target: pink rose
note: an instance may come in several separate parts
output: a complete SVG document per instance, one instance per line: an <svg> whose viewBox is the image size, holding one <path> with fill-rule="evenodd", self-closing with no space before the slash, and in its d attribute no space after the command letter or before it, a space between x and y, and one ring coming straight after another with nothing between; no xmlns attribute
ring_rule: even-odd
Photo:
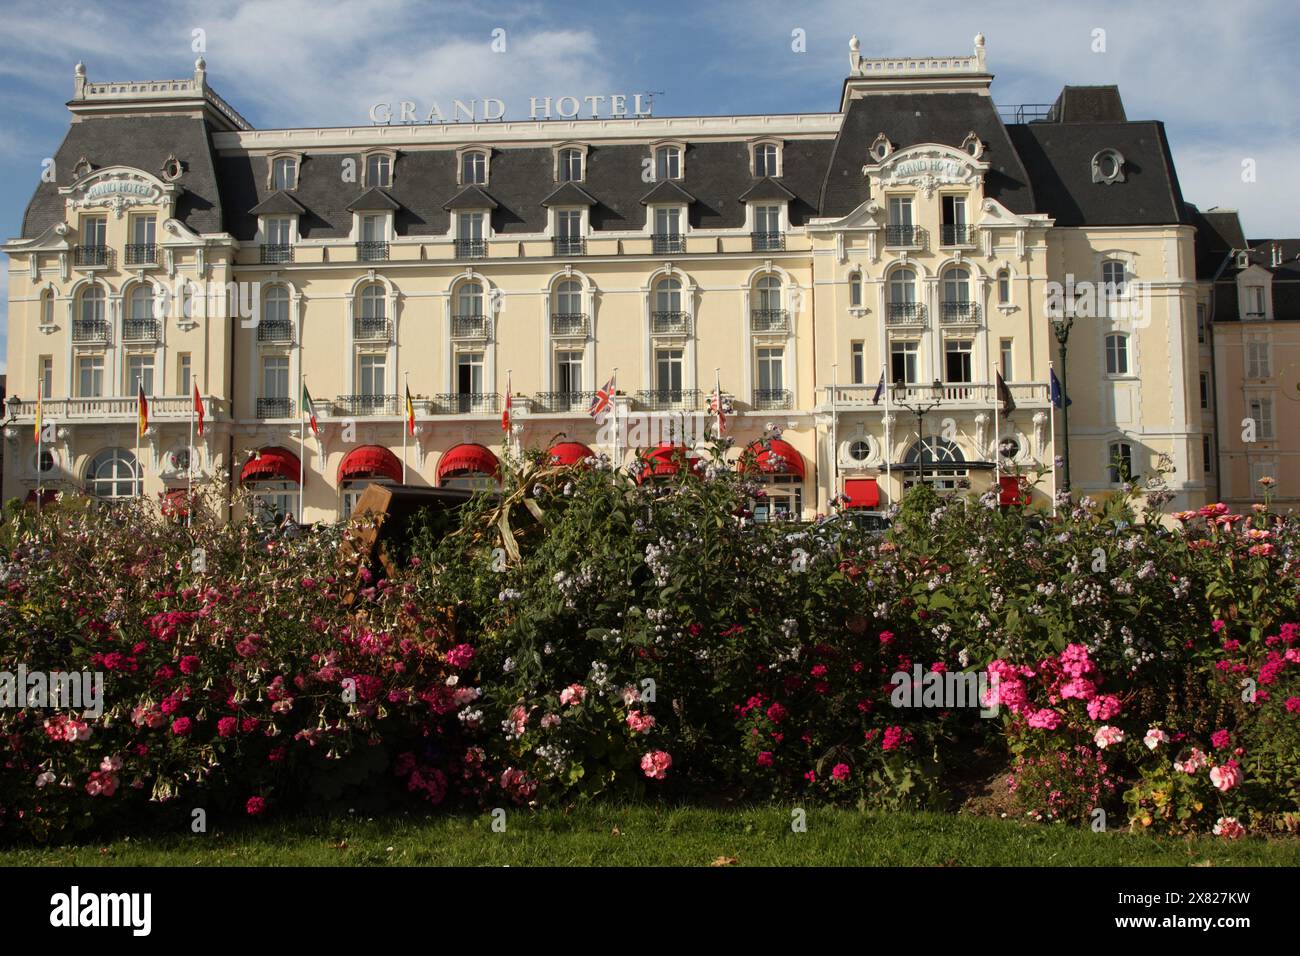
<svg viewBox="0 0 1300 956"><path fill-rule="evenodd" d="M219 736L223 738L227 738L235 735L237 728L237 719L232 716L219 718L217 725Z"/></svg>
<svg viewBox="0 0 1300 956"><path fill-rule="evenodd" d="M774 761L773 754L768 751L763 751L758 754L757 759L757 766L767 768L773 766Z"/></svg>
<svg viewBox="0 0 1300 956"><path fill-rule="evenodd" d="M193 721L187 717L182 717L174 720L171 726L172 733L178 736L185 736L191 733L193 728Z"/></svg>
<svg viewBox="0 0 1300 956"><path fill-rule="evenodd" d="M264 798L255 796L249 798L246 804L246 811L249 816L260 816L265 812L266 806L266 802Z"/></svg>
<svg viewBox="0 0 1300 956"><path fill-rule="evenodd" d="M666 751L656 750L645 753L641 760L641 767L646 776L651 779L665 779L668 771L672 764L672 758Z"/></svg>
<svg viewBox="0 0 1300 956"><path fill-rule="evenodd" d="M581 704L585 698L586 692L585 688L579 683L574 683L565 688L560 695L561 704L566 705L574 705Z"/></svg>
<svg viewBox="0 0 1300 956"><path fill-rule="evenodd" d="M655 725L655 719L652 715L646 714L633 710L628 713L626 720L629 727L636 733L645 734L650 732Z"/></svg>

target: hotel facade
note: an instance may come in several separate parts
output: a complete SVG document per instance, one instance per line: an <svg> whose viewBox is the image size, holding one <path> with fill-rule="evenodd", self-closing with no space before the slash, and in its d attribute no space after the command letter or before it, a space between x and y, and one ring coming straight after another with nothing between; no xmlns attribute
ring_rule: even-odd
<svg viewBox="0 0 1300 956"><path fill-rule="evenodd" d="M250 487L269 504L309 522L339 518L371 480L422 486L493 484L506 457L534 447L567 456L655 453L654 475L676 467L660 444L702 444L715 385L728 397L732 456L779 427L782 441L760 474L770 487L769 513L811 518L840 494L866 510L888 508L914 480L1045 503L1066 478L1053 461L1067 452L1072 492L1102 496L1161 466L1176 510L1231 492L1248 498L1255 470L1214 424L1243 417L1229 372L1236 344L1208 331L1222 284L1264 266L1235 256L1230 274L1212 267L1205 215L1183 201L1162 124L1128 120L1116 87L1066 87L1050 106L995 106L982 36L967 56L865 59L854 38L837 111L811 114L403 124L256 130L209 87L203 60L186 80L92 83L78 64L69 131L25 212L21 237L9 241L9 387L3 496L31 498L38 487L113 497L182 494L190 472ZM618 437L587 415L593 393L616 373ZM196 385L204 414L203 437L189 438ZM149 429L138 436L137 392L149 395ZM39 456L33 432L39 386L45 430ZM1071 402L1053 407L1052 365ZM1052 470L1053 476L1017 489L1018 478ZM417 425L408 434L405 395L409 387ZM512 394L510 429L501 428L507 390ZM307 411L319 427L299 440Z"/></svg>

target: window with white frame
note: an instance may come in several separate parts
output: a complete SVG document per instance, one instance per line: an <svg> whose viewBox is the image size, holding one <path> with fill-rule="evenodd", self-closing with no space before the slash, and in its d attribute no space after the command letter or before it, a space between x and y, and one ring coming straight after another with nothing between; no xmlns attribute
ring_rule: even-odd
<svg viewBox="0 0 1300 956"><path fill-rule="evenodd" d="M656 148L654 152L655 166L655 177L657 181L681 179L682 174L681 147L673 145L664 145Z"/></svg>
<svg viewBox="0 0 1300 956"><path fill-rule="evenodd" d="M49 398L53 392L53 357L49 355L42 355L38 361L38 379L41 384L42 391L42 395Z"/></svg>
<svg viewBox="0 0 1300 956"><path fill-rule="evenodd" d="M383 321L387 318L386 312L387 300L386 290L382 283L372 282L362 287L359 296L359 316L362 320Z"/></svg>
<svg viewBox="0 0 1300 956"><path fill-rule="evenodd" d="M459 284L456 301L457 306L455 315L465 317L480 317L484 315L484 292L483 285L477 281L467 281Z"/></svg>
<svg viewBox="0 0 1300 956"><path fill-rule="evenodd" d="M852 341L851 346L851 383L857 385L865 384L865 343L861 341Z"/></svg>
<svg viewBox="0 0 1300 956"><path fill-rule="evenodd" d="M82 221L82 245L93 248L103 248L106 244L107 216L85 216Z"/></svg>
<svg viewBox="0 0 1300 956"><path fill-rule="evenodd" d="M461 154L460 173L462 185L485 185L488 181L488 155L484 152L474 151Z"/></svg>
<svg viewBox="0 0 1300 956"><path fill-rule="evenodd" d="M762 236L775 237L781 235L783 230L782 219L783 206L779 205L759 205L754 207L754 231Z"/></svg>
<svg viewBox="0 0 1300 956"><path fill-rule="evenodd" d="M1105 336L1105 365L1107 374L1114 375L1128 375L1130 370L1129 355L1129 336L1124 333L1111 333Z"/></svg>
<svg viewBox="0 0 1300 956"><path fill-rule="evenodd" d="M944 343L945 371L945 383L961 384L973 382L973 339L947 339Z"/></svg>
<svg viewBox="0 0 1300 956"><path fill-rule="evenodd" d="M457 214L457 239L462 241L481 242L485 239L485 214L481 212L462 212Z"/></svg>
<svg viewBox="0 0 1300 956"><path fill-rule="evenodd" d="M684 378L684 350L680 348L663 348L655 350L654 385L660 401L681 401Z"/></svg>
<svg viewBox="0 0 1300 956"><path fill-rule="evenodd" d="M757 391L755 404L768 404L773 403L784 397L784 347L761 347L756 350L756 373Z"/></svg>
<svg viewBox="0 0 1300 956"><path fill-rule="evenodd" d="M1267 396L1257 396L1250 399L1248 405L1248 414L1255 424L1255 433L1257 440L1267 441L1274 439L1273 399Z"/></svg>
<svg viewBox="0 0 1300 956"><path fill-rule="evenodd" d="M475 400L475 396L482 396L485 392L485 354L481 351L461 351L456 354L457 393L462 399ZM467 407L462 403L461 411L471 411L473 407Z"/></svg>
<svg viewBox="0 0 1300 956"><path fill-rule="evenodd" d="M560 150L558 158L558 181L563 182L580 182L584 180L583 159L583 151L575 148L565 148Z"/></svg>
<svg viewBox="0 0 1300 956"><path fill-rule="evenodd" d="M1247 287L1247 319L1261 319L1265 317L1265 289L1261 286Z"/></svg>
<svg viewBox="0 0 1300 956"><path fill-rule="evenodd" d="M142 283L136 285L131 291L128 302L128 319L137 322L146 322L154 318L154 289L150 286Z"/></svg>
<svg viewBox="0 0 1300 956"><path fill-rule="evenodd" d="M292 157L277 157L272 160L272 176L271 189L276 190L292 190L296 188L297 182L298 166L297 159Z"/></svg>
<svg viewBox="0 0 1300 956"><path fill-rule="evenodd" d="M384 214L366 214L361 217L361 242L366 243L379 243L386 242L388 238L387 227L388 216Z"/></svg>
<svg viewBox="0 0 1300 956"><path fill-rule="evenodd" d="M264 220L264 236L266 245L273 246L287 247L293 244L293 219L289 217L272 217Z"/></svg>
<svg viewBox="0 0 1300 956"><path fill-rule="evenodd" d="M1130 481L1133 473L1132 466L1133 451L1130 443L1123 441L1117 441L1107 444L1107 464L1109 483L1114 484L1119 484Z"/></svg>
<svg viewBox="0 0 1300 956"><path fill-rule="evenodd" d="M392 183L392 158L386 154L371 154L366 157L365 180L367 187L390 187Z"/></svg>
<svg viewBox="0 0 1300 956"><path fill-rule="evenodd" d="M1011 295L1011 289L1010 274L1007 269L1000 269L997 274L997 294L999 304L1005 305L1010 303Z"/></svg>
<svg viewBox="0 0 1300 956"><path fill-rule="evenodd" d="M1124 262L1116 259L1108 259L1102 262L1102 272L1103 294L1109 298L1119 297L1125 295L1127 286L1127 270Z"/></svg>
<svg viewBox="0 0 1300 956"><path fill-rule="evenodd" d="M104 321L105 315L105 294L101 287L93 285L83 290L80 295L79 304L80 321L84 323L99 323Z"/></svg>
<svg viewBox="0 0 1300 956"><path fill-rule="evenodd" d="M1013 343L1013 339L1007 338L1002 338L999 343L999 349L1000 371L1002 376L1005 381L1014 381Z"/></svg>
<svg viewBox="0 0 1300 956"><path fill-rule="evenodd" d="M154 355L144 355L134 354L127 356L125 372L125 394L129 396L136 396L142 386L145 395L151 397L154 393Z"/></svg>
<svg viewBox="0 0 1300 956"><path fill-rule="evenodd" d="M1271 359L1269 342L1265 340L1246 340L1246 377L1250 379L1266 379L1271 377Z"/></svg>
<svg viewBox="0 0 1300 956"><path fill-rule="evenodd" d="M889 284L888 322L908 323L920 318L920 308L916 300L917 294L916 271L909 267L903 267L894 270L890 275Z"/></svg>
<svg viewBox="0 0 1300 956"><path fill-rule="evenodd" d="M862 278L860 272L854 271L849 274L848 280L849 288L849 304L850 308L860 308L862 305Z"/></svg>
<svg viewBox="0 0 1300 956"><path fill-rule="evenodd" d="M54 307L55 301L53 291L47 289L41 293L40 300L39 322L41 326L51 326L54 322Z"/></svg>
<svg viewBox="0 0 1300 956"><path fill-rule="evenodd" d="M104 372L104 357L99 355L77 357L77 363L78 397L99 397L103 396Z"/></svg>
<svg viewBox="0 0 1300 956"><path fill-rule="evenodd" d="M142 472L134 455L126 449L115 448L104 450L93 457L88 464L85 475L87 494L102 499L114 499L135 497L142 493Z"/></svg>
<svg viewBox="0 0 1300 956"><path fill-rule="evenodd" d="M579 350L560 350L555 353L555 391L564 395L576 396L583 391L583 352Z"/></svg>
<svg viewBox="0 0 1300 956"><path fill-rule="evenodd" d="M372 399L387 396L387 355L380 353L363 353L358 358L358 394L363 397Z"/></svg>
<svg viewBox="0 0 1300 956"><path fill-rule="evenodd" d="M192 354L187 352L178 354L177 367L177 394L187 396L192 395Z"/></svg>
<svg viewBox="0 0 1300 956"><path fill-rule="evenodd" d="M754 176L759 177L776 177L780 175L779 166L779 149L775 144L763 143L755 146L753 155L754 163Z"/></svg>
<svg viewBox="0 0 1300 956"><path fill-rule="evenodd" d="M682 211L680 207L665 207L661 206L655 208L654 221L654 236L669 238L678 238L681 234Z"/></svg>
<svg viewBox="0 0 1300 956"><path fill-rule="evenodd" d="M908 339L904 340L892 340L890 344L891 376L891 382L913 385L918 383L920 379L920 343L916 340Z"/></svg>
<svg viewBox="0 0 1300 956"><path fill-rule="evenodd" d="M285 355L265 355L262 360L261 398L286 403L290 400L289 381L289 358ZM284 414L288 413L286 407Z"/></svg>

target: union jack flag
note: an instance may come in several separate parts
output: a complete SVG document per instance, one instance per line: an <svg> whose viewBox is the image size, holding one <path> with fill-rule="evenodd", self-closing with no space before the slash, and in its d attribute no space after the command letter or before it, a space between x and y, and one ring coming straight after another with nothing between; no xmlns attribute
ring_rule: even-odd
<svg viewBox="0 0 1300 956"><path fill-rule="evenodd" d="M616 380L612 376L605 386L596 392L589 406L589 415L598 420L612 404L615 393L614 384Z"/></svg>

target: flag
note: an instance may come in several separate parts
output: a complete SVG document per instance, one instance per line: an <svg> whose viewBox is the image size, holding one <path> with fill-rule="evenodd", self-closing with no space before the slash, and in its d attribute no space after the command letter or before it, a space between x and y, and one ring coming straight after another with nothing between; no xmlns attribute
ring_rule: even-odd
<svg viewBox="0 0 1300 956"><path fill-rule="evenodd" d="M38 377L38 395L35 418L33 440L39 443L42 429L43 397L42 392L42 383Z"/></svg>
<svg viewBox="0 0 1300 956"><path fill-rule="evenodd" d="M720 379L715 386L715 390L709 401L709 409L716 417L718 434L720 437L725 427L726 419L723 396L720 388Z"/></svg>
<svg viewBox="0 0 1300 956"><path fill-rule="evenodd" d="M415 412L409 389L409 385L407 385L405 391L406 409L407 425L408 433L413 436L415 433Z"/></svg>
<svg viewBox="0 0 1300 956"><path fill-rule="evenodd" d="M589 415L594 418L599 418L612 403L614 395L614 378L612 377L604 387L596 392L589 406Z"/></svg>
<svg viewBox="0 0 1300 956"><path fill-rule="evenodd" d="M885 391L885 374L883 369L880 378L871 400L873 405L878 405Z"/></svg>
<svg viewBox="0 0 1300 956"><path fill-rule="evenodd" d="M1007 417L1015 410L1016 406L1010 391L999 370L996 375L996 381L997 397L1002 406L1002 414Z"/></svg>
<svg viewBox="0 0 1300 956"><path fill-rule="evenodd" d="M1052 405L1057 408L1063 408L1072 403L1072 400L1064 392L1060 381L1053 367L1050 371L1050 397Z"/></svg>
<svg viewBox="0 0 1300 956"><path fill-rule="evenodd" d="M194 402L194 407L197 418L197 432L200 437L203 435L204 427L204 414L200 392L197 383L195 381L193 398Z"/></svg>
<svg viewBox="0 0 1300 956"><path fill-rule="evenodd" d="M507 389L501 423L503 431L508 432L510 428L510 423L512 411L512 389L510 376L508 374L507 385Z"/></svg>
<svg viewBox="0 0 1300 956"><path fill-rule="evenodd" d="M318 425L313 402L304 380L302 386L302 394L301 399L303 412L308 416L310 426L314 436L319 437Z"/></svg>
<svg viewBox="0 0 1300 956"><path fill-rule="evenodd" d="M138 394L137 398L138 412L138 436L143 437L148 427L148 416L149 414L148 403L143 386L142 378L138 384Z"/></svg>

